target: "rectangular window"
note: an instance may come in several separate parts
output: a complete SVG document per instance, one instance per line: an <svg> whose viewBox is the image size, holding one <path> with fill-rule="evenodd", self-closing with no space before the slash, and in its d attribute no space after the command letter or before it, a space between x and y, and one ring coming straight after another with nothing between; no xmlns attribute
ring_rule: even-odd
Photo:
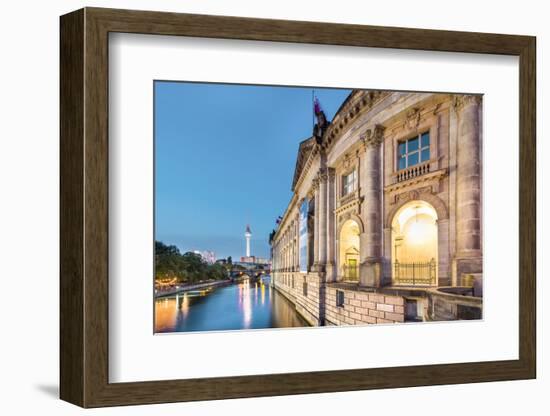
<svg viewBox="0 0 550 416"><path fill-rule="evenodd" d="M429 132L425 132L417 136L398 143L397 166L398 170L404 169L415 165L429 161L430 157L430 139Z"/></svg>
<svg viewBox="0 0 550 416"><path fill-rule="evenodd" d="M337 290L336 293L336 306L339 307L343 307L344 305L344 292L340 290Z"/></svg>
<svg viewBox="0 0 550 416"><path fill-rule="evenodd" d="M348 174L343 176L342 179L342 196L348 195L350 193L354 191L355 191L356 187L357 178L356 177L356 170L354 170Z"/></svg>

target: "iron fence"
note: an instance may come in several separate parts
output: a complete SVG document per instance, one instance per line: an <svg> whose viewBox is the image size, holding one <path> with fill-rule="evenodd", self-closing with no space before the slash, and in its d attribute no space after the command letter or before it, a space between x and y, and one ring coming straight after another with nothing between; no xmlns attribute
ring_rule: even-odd
<svg viewBox="0 0 550 416"><path fill-rule="evenodd" d="M427 262L402 262L396 261L394 264L394 275L393 277L394 283L399 284L426 285L436 285L436 270L437 264L434 258L429 261Z"/></svg>

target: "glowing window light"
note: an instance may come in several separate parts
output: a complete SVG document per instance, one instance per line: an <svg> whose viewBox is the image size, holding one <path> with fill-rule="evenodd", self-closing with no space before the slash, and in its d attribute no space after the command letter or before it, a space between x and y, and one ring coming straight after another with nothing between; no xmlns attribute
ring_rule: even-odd
<svg viewBox="0 0 550 416"><path fill-rule="evenodd" d="M422 245L431 240L433 232L433 228L426 220L422 219L420 221L416 220L409 225L406 237L409 242L416 245Z"/></svg>

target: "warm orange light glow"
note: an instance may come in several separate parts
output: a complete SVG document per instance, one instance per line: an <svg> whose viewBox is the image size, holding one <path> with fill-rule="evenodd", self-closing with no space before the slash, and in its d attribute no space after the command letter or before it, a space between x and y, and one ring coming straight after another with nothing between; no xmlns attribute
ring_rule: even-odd
<svg viewBox="0 0 550 416"><path fill-rule="evenodd" d="M340 230L339 241L339 266L343 275L344 273L344 267L350 260L354 260L358 263L359 262L360 242L360 228L356 221L350 219L345 222Z"/></svg>
<svg viewBox="0 0 550 416"><path fill-rule="evenodd" d="M427 221L423 220L419 221L414 219L409 225L406 237L408 242L415 245L421 245L425 244L431 240L433 232L433 227Z"/></svg>
<svg viewBox="0 0 550 416"><path fill-rule="evenodd" d="M397 212L392 221L392 262L407 263L419 263L428 262L438 258L438 237L437 214L434 208L428 202L417 200L419 201L412 201L404 206Z"/></svg>
<svg viewBox="0 0 550 416"><path fill-rule="evenodd" d="M163 331L174 328L176 323L176 315L173 311L175 306L177 303L175 298L163 298L165 299L160 299L155 302L155 331Z"/></svg>

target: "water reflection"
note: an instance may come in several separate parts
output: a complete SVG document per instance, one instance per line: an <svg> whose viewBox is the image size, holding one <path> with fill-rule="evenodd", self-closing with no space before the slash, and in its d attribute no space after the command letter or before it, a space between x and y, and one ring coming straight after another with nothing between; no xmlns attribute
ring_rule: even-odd
<svg viewBox="0 0 550 416"><path fill-rule="evenodd" d="M307 326L306 322L298 315L291 303L269 286L269 280L261 281L246 281L217 288L208 294L192 292L155 300L155 332L178 332L270 328L299 327Z"/></svg>

